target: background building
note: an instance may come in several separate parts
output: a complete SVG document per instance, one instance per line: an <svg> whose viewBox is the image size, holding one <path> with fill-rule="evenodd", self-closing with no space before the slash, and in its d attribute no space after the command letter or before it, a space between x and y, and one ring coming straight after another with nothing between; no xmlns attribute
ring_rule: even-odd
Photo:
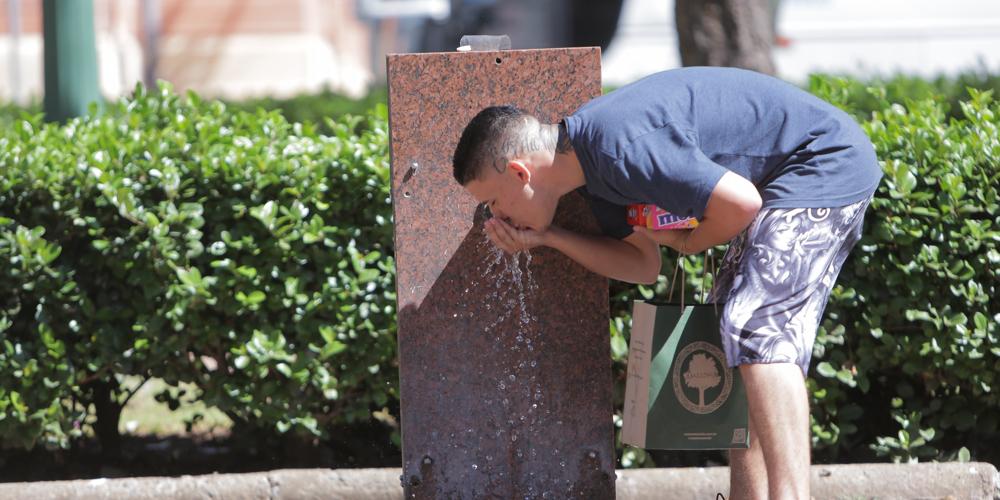
<svg viewBox="0 0 1000 500"><path fill-rule="evenodd" d="M454 50L462 33L510 33L514 48L596 45L604 46L604 82L618 86L655 71L679 66L672 0L350 0L94 0L100 86L106 97L127 93L136 81L169 80L179 89L193 89L205 95L235 98L264 95L283 96L328 88L355 96L384 81L384 54L392 52ZM953 0L947 3L929 0L783 0L777 16L777 31L790 42L773 53L780 77L799 82L816 70L862 74L901 72L920 75L949 74L982 66L995 71L1000 67L1000 3L993 0ZM0 101L26 102L41 99L42 78L41 0L0 0Z"/></svg>

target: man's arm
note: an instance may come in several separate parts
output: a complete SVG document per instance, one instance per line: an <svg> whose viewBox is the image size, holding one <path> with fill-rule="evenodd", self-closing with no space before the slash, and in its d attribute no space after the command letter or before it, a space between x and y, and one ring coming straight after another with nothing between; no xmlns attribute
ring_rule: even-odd
<svg viewBox="0 0 1000 500"><path fill-rule="evenodd" d="M500 219L493 218L485 222L485 229L491 240L505 251L509 253L542 245L556 249L591 271L604 276L626 282L648 284L655 283L658 277L661 263L659 248L656 242L641 234L634 233L621 240L603 236L594 236L581 234L552 225L544 232L527 229L523 230L516 229Z"/></svg>
<svg viewBox="0 0 1000 500"><path fill-rule="evenodd" d="M656 282L659 275L661 260L658 243L639 233L634 233L621 240L608 237L586 235L553 226L546 233L545 245L556 249L591 271L604 276L618 280L632 283L651 284Z"/></svg>
<svg viewBox="0 0 1000 500"><path fill-rule="evenodd" d="M634 227L635 232L642 234L662 245L669 246L685 254L693 254L700 253L714 246L728 242L748 226L761 208L762 200L756 188L750 181L735 173L727 172L721 178L714 188L708 201L702 219L694 230L680 230L652 231L642 227Z"/></svg>

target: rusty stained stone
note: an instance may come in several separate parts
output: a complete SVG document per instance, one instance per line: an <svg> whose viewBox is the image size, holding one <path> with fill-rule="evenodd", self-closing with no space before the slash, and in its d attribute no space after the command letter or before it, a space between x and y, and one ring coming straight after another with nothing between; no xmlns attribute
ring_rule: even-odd
<svg viewBox="0 0 1000 500"><path fill-rule="evenodd" d="M464 126L483 106L512 103L548 122L555 122L601 92L599 48L512 51L391 55L387 58L397 277L403 471L401 478L407 498L614 498L615 458L613 445L611 360L608 336L608 283L551 248L537 248L517 260L499 253L483 233L484 210L452 179L451 156ZM598 228L583 198L574 194L562 199L554 223L581 232L597 234Z"/></svg>

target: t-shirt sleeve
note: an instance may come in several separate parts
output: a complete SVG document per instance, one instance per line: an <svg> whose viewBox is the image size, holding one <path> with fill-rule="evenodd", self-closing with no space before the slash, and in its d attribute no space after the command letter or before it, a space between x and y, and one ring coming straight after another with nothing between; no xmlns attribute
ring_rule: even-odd
<svg viewBox="0 0 1000 500"><path fill-rule="evenodd" d="M610 178L606 180L618 190L646 200L674 214L701 218L714 188L727 169L709 159L698 147L695 132L678 128L675 124L671 123L638 137L631 142L617 161L615 167L606 171Z"/></svg>
<svg viewBox="0 0 1000 500"><path fill-rule="evenodd" d="M616 204L589 194L585 189L581 188L578 191L587 201L592 213L593 213L604 235L618 239L622 239L632 234L633 230L627 221L627 207Z"/></svg>

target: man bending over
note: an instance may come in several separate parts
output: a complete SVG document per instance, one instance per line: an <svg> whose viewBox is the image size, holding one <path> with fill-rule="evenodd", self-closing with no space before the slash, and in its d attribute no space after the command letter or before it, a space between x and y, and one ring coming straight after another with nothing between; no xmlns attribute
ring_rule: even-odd
<svg viewBox="0 0 1000 500"><path fill-rule="evenodd" d="M844 112L804 91L772 77L732 68L687 68L657 73L591 101L557 124L546 124L511 106L484 108L464 129L454 155L454 177L494 214L484 228L493 242L509 253L542 245L555 248L592 271L617 280L635 283L655 283L660 270L660 244L689 255L729 242L712 295L722 306L720 334L729 365L739 367L748 394L751 447L730 452L731 498L809 499L810 457L809 408L805 382L818 324L840 268L861 234L863 216L882 175L872 145L860 127ZM559 199L574 190L586 196L603 232L600 237L576 233L551 225ZM701 223L692 230L653 231L627 225L625 204L650 203L678 215L697 217Z"/></svg>

